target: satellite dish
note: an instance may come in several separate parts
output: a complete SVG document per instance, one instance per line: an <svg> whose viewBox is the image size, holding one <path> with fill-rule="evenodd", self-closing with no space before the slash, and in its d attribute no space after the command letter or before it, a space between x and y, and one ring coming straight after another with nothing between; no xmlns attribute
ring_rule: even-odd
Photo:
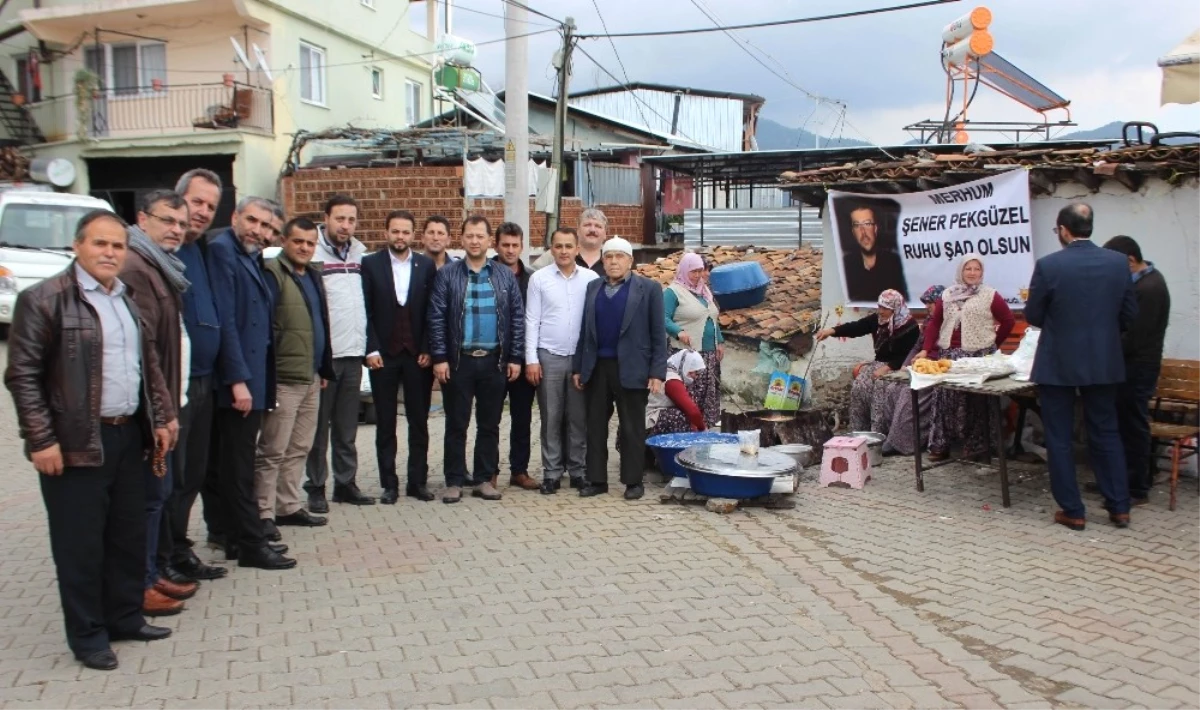
<svg viewBox="0 0 1200 710"><path fill-rule="evenodd" d="M258 67L261 70L268 80L273 82L273 76L268 66L267 57L261 48L256 44L252 44L252 48L256 56Z"/></svg>
<svg viewBox="0 0 1200 710"><path fill-rule="evenodd" d="M252 70L253 68L243 48L237 40L237 39L231 36L230 40L233 46L237 59L245 66L247 70Z"/></svg>

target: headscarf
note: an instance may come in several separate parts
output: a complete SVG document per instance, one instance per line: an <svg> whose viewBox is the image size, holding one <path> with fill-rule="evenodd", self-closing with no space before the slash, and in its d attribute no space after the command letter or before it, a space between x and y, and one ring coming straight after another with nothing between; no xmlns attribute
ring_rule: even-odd
<svg viewBox="0 0 1200 710"><path fill-rule="evenodd" d="M964 276L965 266L972 261L978 262L982 272L984 264L981 256L976 253L968 253L961 258L956 273L956 283L945 290L942 297L944 303L953 303L966 300L977 294L982 283L982 277L979 283L972 285L966 284Z"/></svg>
<svg viewBox="0 0 1200 710"><path fill-rule="evenodd" d="M685 349L677 352L667 359L667 379L674 379L673 375L683 381L685 385L690 385L693 380L688 374L707 368L701 355L694 351Z"/></svg>
<svg viewBox="0 0 1200 710"><path fill-rule="evenodd" d="M907 307L904 296L894 289L888 289L881 293L878 300L878 307L882 309L889 309L893 312L890 318L885 318L882 313L878 314L880 330L887 325L887 337L892 337L904 326L912 321L912 317Z"/></svg>
<svg viewBox="0 0 1200 710"><path fill-rule="evenodd" d="M921 302L928 308L932 308L935 303L941 298L946 287L942 285L933 285L928 288L920 297Z"/></svg>
<svg viewBox="0 0 1200 710"><path fill-rule="evenodd" d="M688 275L693 271L704 268L704 260L700 255L694 252L687 252L682 257L677 268L673 282L681 285L691 293L710 302L713 300L713 295L702 277L694 287L688 280Z"/></svg>

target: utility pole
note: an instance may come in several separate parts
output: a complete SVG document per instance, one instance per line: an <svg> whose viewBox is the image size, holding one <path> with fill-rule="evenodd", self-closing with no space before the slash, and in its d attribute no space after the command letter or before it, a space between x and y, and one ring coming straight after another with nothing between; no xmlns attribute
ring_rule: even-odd
<svg viewBox="0 0 1200 710"><path fill-rule="evenodd" d="M527 11L516 3L505 3L505 10L505 84L505 220L520 225L524 233L523 246L527 254L530 246L529 191L528 64L528 38L523 36L527 31Z"/></svg>
<svg viewBox="0 0 1200 710"><path fill-rule="evenodd" d="M570 60L574 44L573 34L576 27L573 17L567 17L563 26L563 47L560 53L558 87L552 160L556 178L553 210L547 217L547 239L559 227L561 211L561 188L565 180L563 155L568 102Z"/></svg>

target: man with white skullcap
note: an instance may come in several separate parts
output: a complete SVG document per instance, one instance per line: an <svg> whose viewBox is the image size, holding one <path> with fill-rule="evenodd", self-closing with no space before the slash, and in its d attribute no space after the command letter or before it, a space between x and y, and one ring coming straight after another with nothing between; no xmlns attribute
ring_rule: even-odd
<svg viewBox="0 0 1200 710"><path fill-rule="evenodd" d="M578 346L574 354L573 375L575 386L585 391L587 412L587 484L579 491L582 498L607 492L608 423L614 404L619 417L620 480L626 487L624 497L630 501L642 497L645 451L645 415L649 393L661 391L666 374L667 348L662 289L657 282L633 273L633 252L631 244L623 238L613 237L605 242L602 249L605 277L588 283Z"/></svg>

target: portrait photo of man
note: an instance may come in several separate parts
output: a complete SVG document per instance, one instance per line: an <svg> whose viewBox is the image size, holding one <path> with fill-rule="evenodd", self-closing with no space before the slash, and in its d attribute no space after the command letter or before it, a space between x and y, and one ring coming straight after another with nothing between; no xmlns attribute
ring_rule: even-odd
<svg viewBox="0 0 1200 710"><path fill-rule="evenodd" d="M834 214L837 221L845 289L848 301L875 302L883 291L893 289L901 293L907 301L909 296L902 260L897 250L895 224L899 209L892 200L834 199Z"/></svg>

